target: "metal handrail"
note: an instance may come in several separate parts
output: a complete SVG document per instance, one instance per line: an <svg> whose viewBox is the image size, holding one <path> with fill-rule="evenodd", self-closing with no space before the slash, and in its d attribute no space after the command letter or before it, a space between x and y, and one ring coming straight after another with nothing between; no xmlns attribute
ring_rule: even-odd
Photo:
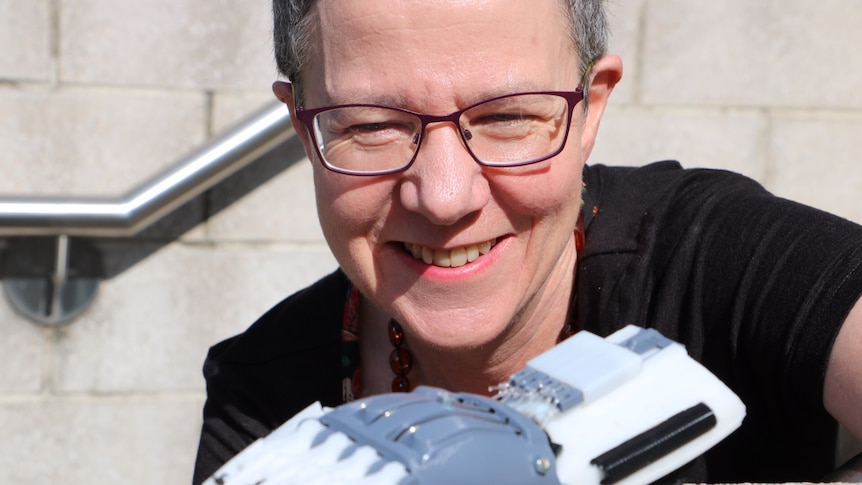
<svg viewBox="0 0 862 485"><path fill-rule="evenodd" d="M175 209L218 183L281 143L293 136L288 111L282 103L273 103L230 131L216 138L180 161L177 165L148 181L124 196L116 199L72 198L68 199L0 197L0 236L52 235L122 237L133 235Z"/></svg>

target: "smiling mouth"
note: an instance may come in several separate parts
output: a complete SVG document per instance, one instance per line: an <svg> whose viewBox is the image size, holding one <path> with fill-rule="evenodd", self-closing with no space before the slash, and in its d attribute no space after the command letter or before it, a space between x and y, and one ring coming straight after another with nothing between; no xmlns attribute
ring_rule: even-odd
<svg viewBox="0 0 862 485"><path fill-rule="evenodd" d="M420 260L427 264L442 267L451 267L453 268L463 266L476 260L480 257L489 253L498 240L493 239L482 243L461 247L450 250L436 250L415 244L407 243L403 243L404 247L408 253L412 255L415 259Z"/></svg>

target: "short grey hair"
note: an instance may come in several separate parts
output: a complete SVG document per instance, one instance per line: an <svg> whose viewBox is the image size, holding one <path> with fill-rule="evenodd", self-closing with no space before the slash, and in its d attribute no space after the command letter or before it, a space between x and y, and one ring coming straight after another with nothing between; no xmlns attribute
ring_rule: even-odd
<svg viewBox="0 0 862 485"><path fill-rule="evenodd" d="M316 21L312 8L316 0L273 0L273 33L275 57L279 72L294 84L297 98L302 100L300 76L309 59L314 28ZM585 76L593 62L607 53L608 27L605 0L563 0L561 6L570 20L572 41L580 57L581 76Z"/></svg>

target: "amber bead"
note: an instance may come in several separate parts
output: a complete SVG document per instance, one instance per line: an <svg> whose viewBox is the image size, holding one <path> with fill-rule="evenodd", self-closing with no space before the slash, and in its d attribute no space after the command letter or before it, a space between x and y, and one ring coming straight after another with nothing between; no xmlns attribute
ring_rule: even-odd
<svg viewBox="0 0 862 485"><path fill-rule="evenodd" d="M393 319L389 323L389 336L390 342L392 346L397 348L401 347L404 341L404 333L399 324Z"/></svg>
<svg viewBox="0 0 862 485"><path fill-rule="evenodd" d="M393 378L392 385L392 389L391 387L392 392L410 392L410 384L408 379L404 376L397 376Z"/></svg>
<svg viewBox="0 0 862 485"><path fill-rule="evenodd" d="M391 352L389 360L391 370L397 375L400 376L406 375L412 367L412 355L408 350L401 348L396 348Z"/></svg>

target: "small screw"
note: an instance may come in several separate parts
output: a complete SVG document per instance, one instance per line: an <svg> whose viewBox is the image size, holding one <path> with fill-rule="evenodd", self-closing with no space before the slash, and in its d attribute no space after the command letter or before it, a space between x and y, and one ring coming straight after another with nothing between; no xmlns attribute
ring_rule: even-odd
<svg viewBox="0 0 862 485"><path fill-rule="evenodd" d="M536 460L534 466L535 464L535 471L541 475L544 475L550 470L551 464L549 459L545 457L541 457Z"/></svg>

